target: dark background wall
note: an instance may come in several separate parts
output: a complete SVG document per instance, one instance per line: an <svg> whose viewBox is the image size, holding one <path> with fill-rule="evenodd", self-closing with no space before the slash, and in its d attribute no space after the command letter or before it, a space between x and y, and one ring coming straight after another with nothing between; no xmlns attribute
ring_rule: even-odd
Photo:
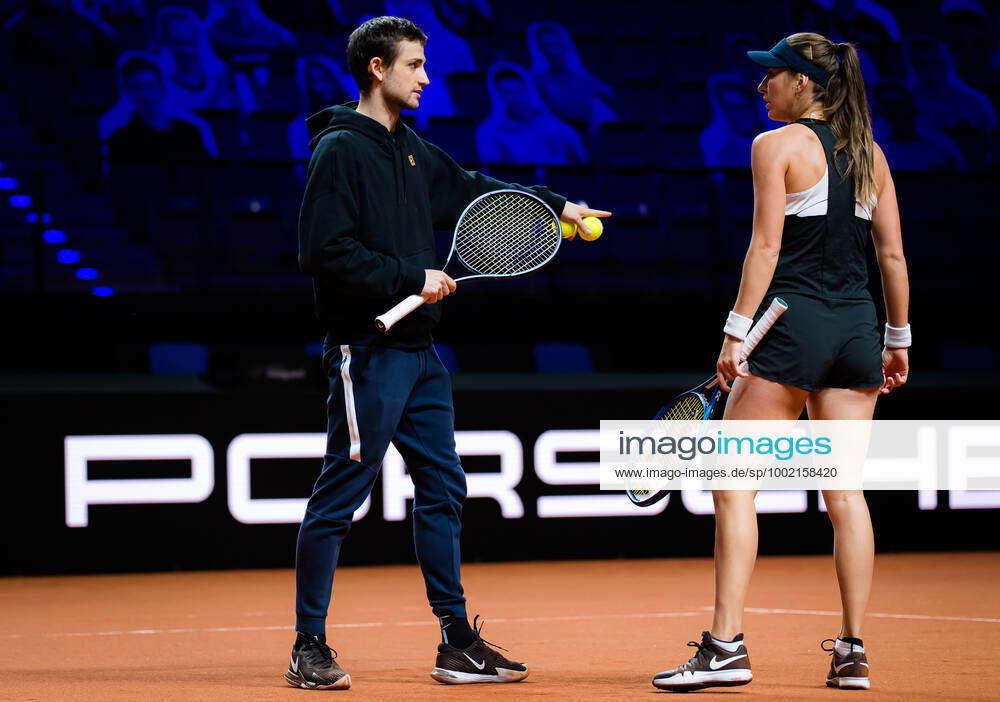
<svg viewBox="0 0 1000 702"><path fill-rule="evenodd" d="M0 573L51 573L292 566L297 525L292 518L283 523L241 523L229 504L229 448L238 436L269 434L295 435L320 430L324 399L320 394L279 391L217 391L197 379L176 377L168 384L138 378L51 377L48 393L6 381L0 411L5 429L4 506L0 519L4 549ZM521 512L486 496L467 500L462 549L467 560L499 560L710 555L713 537L713 520L676 493L664 511L635 509L629 516L624 495L600 492L596 484L547 484L536 467L535 452L540 437L553 430L594 430L599 420L648 414L668 395L698 379L682 375L565 376L547 379L467 375L456 377L457 429L461 432L509 432L518 438L523 474L513 487ZM65 436L198 435L211 442L214 480L209 493L190 504L93 504L86 510L87 526L67 527ZM992 495L991 508L964 509L946 491L921 497L914 491L868 492L879 551L996 549L1000 495ZM368 513L355 523L342 556L344 564L414 562L408 502L385 504L385 476L377 482ZM806 494L804 509L779 507L777 513L767 513L769 497L758 498L762 554L829 553L833 534L814 492ZM947 391L926 379L881 406L880 418L977 418L963 408L983 390L979 381L952 379ZM318 454L307 458L258 458L250 460L251 499L306 498L319 465ZM87 465L88 481L191 478L191 460L137 460L91 460ZM612 516L545 517L539 498L574 495L599 497ZM469 474L501 472L499 456L466 456L463 461ZM554 456L559 465L597 461L597 451L558 451ZM152 486L128 502L162 499L162 491ZM482 444L496 448L508 439L486 439ZM900 447L900 457L912 454L912 447ZM594 507L573 506L578 515Z"/></svg>

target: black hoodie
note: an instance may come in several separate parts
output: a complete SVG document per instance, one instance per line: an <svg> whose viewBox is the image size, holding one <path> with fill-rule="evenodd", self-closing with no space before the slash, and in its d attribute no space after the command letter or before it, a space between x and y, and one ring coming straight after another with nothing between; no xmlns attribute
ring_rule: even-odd
<svg viewBox="0 0 1000 702"><path fill-rule="evenodd" d="M431 332L440 319L442 304L424 305L384 334L375 330L374 319L402 299L423 289L426 269L438 268L433 231L452 229L464 208L479 194L512 187L536 193L559 215L566 199L538 185L529 189L465 170L439 148L421 139L400 120L392 134L380 123L356 111L357 102L320 111L307 119L313 149L299 222L299 264L304 272L313 277L317 316L325 326L329 344L383 345L407 349L426 348L431 342Z"/></svg>

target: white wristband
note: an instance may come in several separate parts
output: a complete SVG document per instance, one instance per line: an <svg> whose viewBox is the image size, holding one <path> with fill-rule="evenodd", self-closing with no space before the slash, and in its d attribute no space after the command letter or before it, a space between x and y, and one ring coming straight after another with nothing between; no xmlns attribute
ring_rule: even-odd
<svg viewBox="0 0 1000 702"><path fill-rule="evenodd" d="M745 339L753 323L753 319L740 315L734 311L730 311L725 325L723 330L725 334L732 336L740 340Z"/></svg>
<svg viewBox="0 0 1000 702"><path fill-rule="evenodd" d="M911 329L909 324L904 327L893 327L886 323L885 328L884 343L887 348L907 348L911 346Z"/></svg>

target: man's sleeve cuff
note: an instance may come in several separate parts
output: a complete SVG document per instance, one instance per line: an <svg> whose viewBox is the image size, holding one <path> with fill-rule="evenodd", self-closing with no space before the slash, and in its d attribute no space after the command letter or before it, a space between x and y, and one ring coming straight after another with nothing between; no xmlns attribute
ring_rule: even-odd
<svg viewBox="0 0 1000 702"><path fill-rule="evenodd" d="M536 194L553 210L557 218L560 217L567 201L567 198L557 194L547 189L540 189Z"/></svg>

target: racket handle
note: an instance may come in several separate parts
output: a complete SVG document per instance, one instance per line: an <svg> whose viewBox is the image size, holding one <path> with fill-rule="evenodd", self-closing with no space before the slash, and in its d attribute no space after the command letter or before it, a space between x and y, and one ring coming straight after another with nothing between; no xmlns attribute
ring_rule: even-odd
<svg viewBox="0 0 1000 702"><path fill-rule="evenodd" d="M740 354L740 363L745 362L756 346L778 318L787 310L788 306L786 302L776 296L769 307L749 332L742 346ZM717 377L705 386L710 389L717 385L718 381Z"/></svg>
<svg viewBox="0 0 1000 702"><path fill-rule="evenodd" d="M786 302L779 297L775 297L769 307L749 332L742 347L741 354L741 359L745 360L779 317L787 310L788 306Z"/></svg>
<svg viewBox="0 0 1000 702"><path fill-rule="evenodd" d="M404 299L389 310L375 319L375 325L378 330L384 333L388 333L391 328L399 321L414 311L426 302L422 295L411 295Z"/></svg>

